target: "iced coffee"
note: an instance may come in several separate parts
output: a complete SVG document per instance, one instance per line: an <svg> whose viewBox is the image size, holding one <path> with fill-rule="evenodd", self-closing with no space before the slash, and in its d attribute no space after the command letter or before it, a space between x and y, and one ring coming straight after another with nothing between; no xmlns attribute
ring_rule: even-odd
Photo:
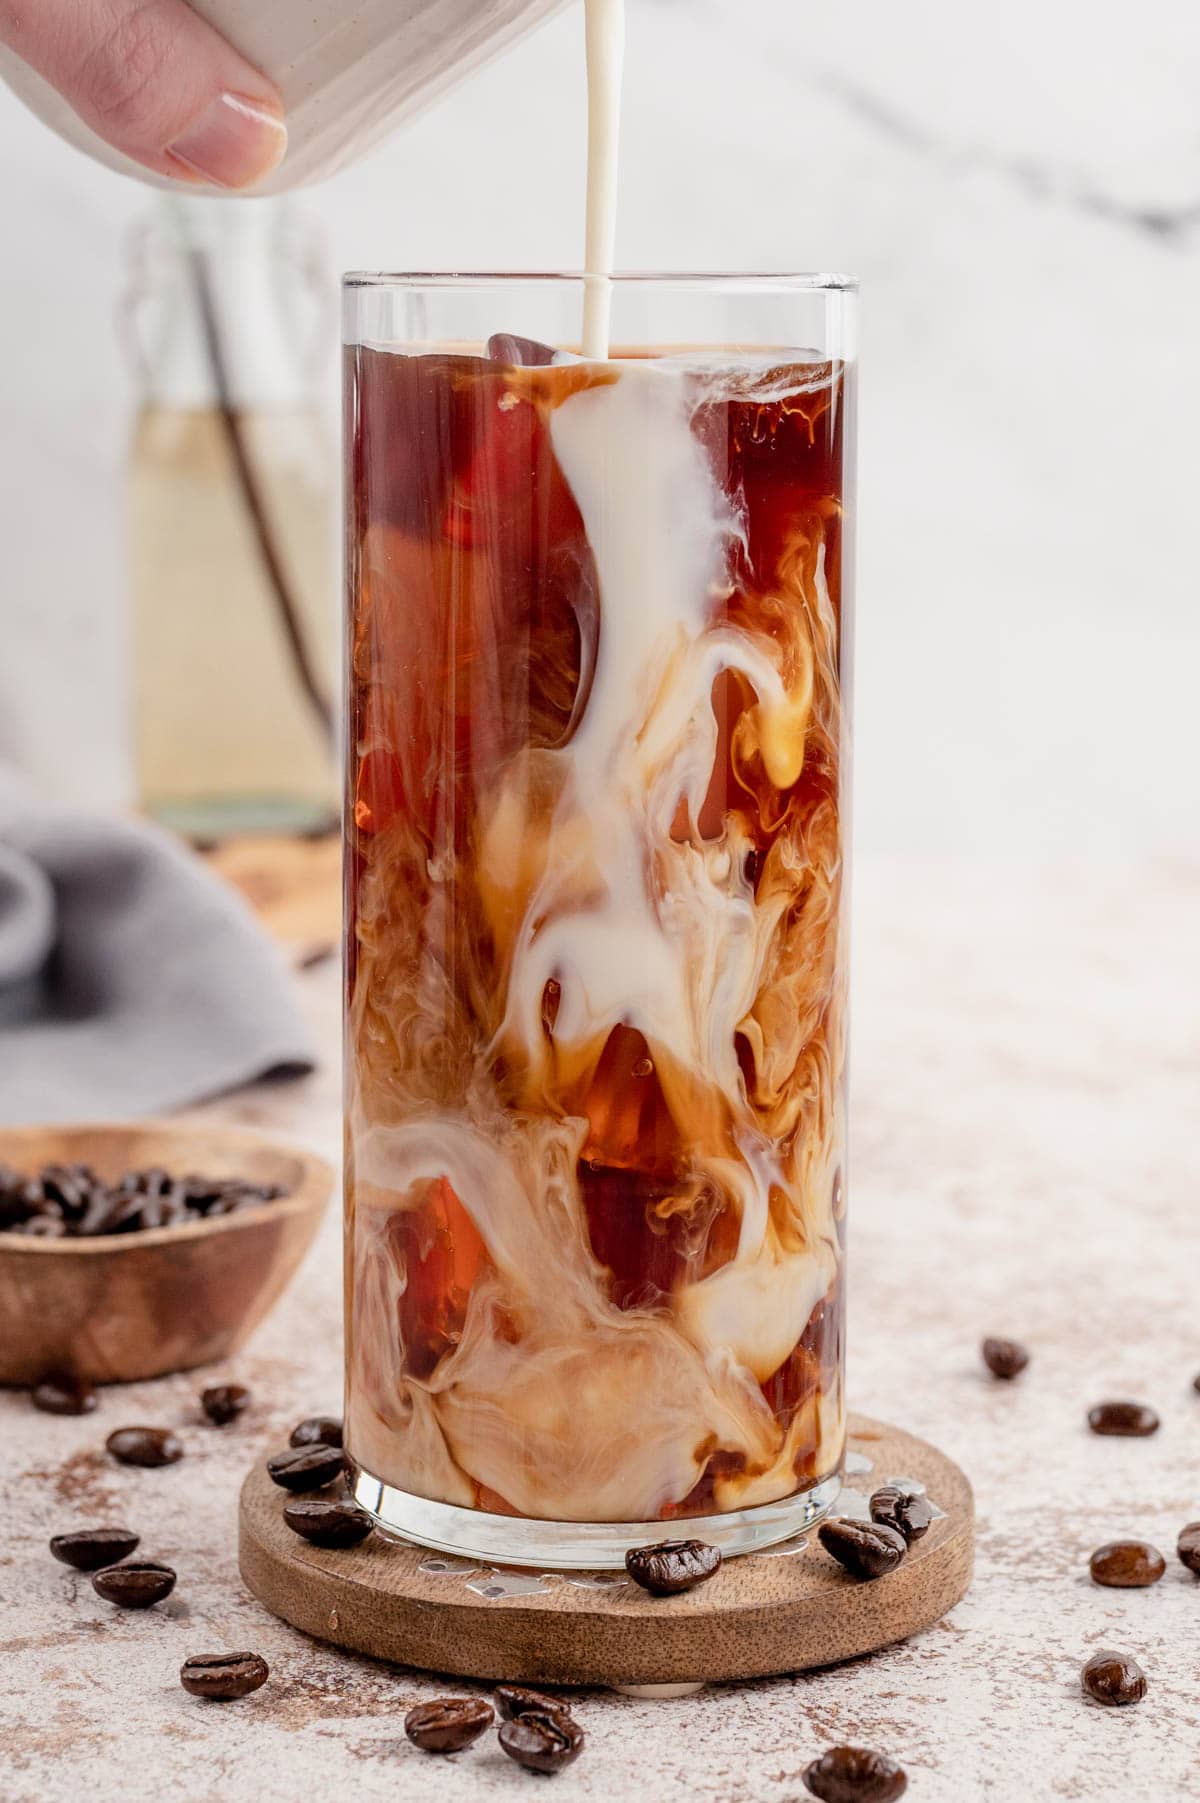
<svg viewBox="0 0 1200 1803"><path fill-rule="evenodd" d="M356 344L347 352L349 619L347 931L347 1442L363 1500L403 1532L463 1550L570 1564L652 1524L689 1524L733 1550L787 1533L828 1501L841 1464L846 1013L845 868L849 366L807 352L639 348L594 361L505 337L452 350Z"/></svg>

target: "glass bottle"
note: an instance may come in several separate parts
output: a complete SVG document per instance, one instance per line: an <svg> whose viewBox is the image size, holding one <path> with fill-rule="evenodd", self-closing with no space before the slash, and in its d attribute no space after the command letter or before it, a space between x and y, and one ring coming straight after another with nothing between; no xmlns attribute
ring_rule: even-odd
<svg viewBox="0 0 1200 1803"><path fill-rule="evenodd" d="M135 242L127 320L142 391L130 455L129 486L137 792L143 811L185 835L206 841L238 832L320 832L337 818L337 780L333 711L335 655L335 458L321 404L317 347L327 324L327 295L311 245L286 201L249 201L236 208L190 197L165 196Z"/></svg>

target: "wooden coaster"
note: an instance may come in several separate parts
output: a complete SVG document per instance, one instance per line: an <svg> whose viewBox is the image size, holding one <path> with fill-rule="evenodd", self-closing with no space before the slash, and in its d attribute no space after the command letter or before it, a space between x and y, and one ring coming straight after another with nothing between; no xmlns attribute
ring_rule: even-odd
<svg viewBox="0 0 1200 1803"><path fill-rule="evenodd" d="M240 1569L249 1588L274 1614L317 1638L377 1658L418 1668L495 1681L576 1684L670 1684L753 1678L837 1663L895 1643L936 1622L963 1596L971 1579L974 1545L972 1492L963 1472L933 1446L900 1430L862 1416L851 1416L845 1489L832 1514L864 1516L870 1491L894 1479L921 1488L941 1514L893 1574L864 1584L850 1579L820 1547L815 1528L773 1549L727 1561L712 1580L676 1598L654 1599L617 1573L540 1572L478 1565L375 1534L353 1551L322 1551L297 1538L282 1522L286 1496L258 1465L244 1482L240 1506Z"/></svg>

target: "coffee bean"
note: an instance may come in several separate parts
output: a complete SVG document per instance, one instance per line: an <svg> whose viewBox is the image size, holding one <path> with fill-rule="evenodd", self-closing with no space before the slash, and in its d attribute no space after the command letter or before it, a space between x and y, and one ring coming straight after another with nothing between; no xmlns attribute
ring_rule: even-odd
<svg viewBox="0 0 1200 1803"><path fill-rule="evenodd" d="M558 1708L530 1710L501 1724L498 1738L502 1750L522 1768L547 1774L556 1773L574 1761L583 1747L585 1735L568 1712Z"/></svg>
<svg viewBox="0 0 1200 1803"><path fill-rule="evenodd" d="M625 1554L625 1566L630 1576L640 1587L657 1596L668 1596L686 1591L711 1578L721 1566L721 1554L718 1548L697 1540L668 1541L652 1545L632 1548Z"/></svg>
<svg viewBox="0 0 1200 1803"><path fill-rule="evenodd" d="M96 1571L92 1577L93 1587L102 1598L120 1607L132 1609L147 1609L171 1594L176 1582L176 1573L168 1566L150 1560L113 1565Z"/></svg>
<svg viewBox="0 0 1200 1803"><path fill-rule="evenodd" d="M902 1533L887 1525L876 1522L865 1523L847 1519L833 1519L822 1523L818 1530L818 1536L825 1549L853 1576L861 1580L876 1579L896 1568L907 1552L907 1543Z"/></svg>
<svg viewBox="0 0 1200 1803"><path fill-rule="evenodd" d="M1158 1414L1147 1405L1130 1401L1106 1401L1091 1408L1088 1413L1088 1425L1093 1433L1106 1436L1146 1437L1156 1432L1160 1424Z"/></svg>
<svg viewBox="0 0 1200 1803"><path fill-rule="evenodd" d="M352 1502L337 1500L310 1500L285 1503L283 1512L285 1524L297 1535L318 1547L344 1549L358 1545L370 1534L374 1525L372 1518Z"/></svg>
<svg viewBox="0 0 1200 1803"><path fill-rule="evenodd" d="M180 1669L180 1683L192 1695L217 1701L238 1700L261 1688L269 1676L269 1668L263 1657L251 1652L193 1655L186 1659Z"/></svg>
<svg viewBox="0 0 1200 1803"><path fill-rule="evenodd" d="M1116 1706L1140 1702L1146 1694L1147 1684L1145 1673L1135 1659L1123 1653L1105 1650L1093 1654L1083 1666L1081 1676L1082 1687L1085 1693L1101 1704Z"/></svg>
<svg viewBox="0 0 1200 1803"><path fill-rule="evenodd" d="M1200 1373L1197 1373L1193 1380L1193 1389L1200 1394Z"/></svg>
<svg viewBox="0 0 1200 1803"><path fill-rule="evenodd" d="M503 1720L517 1719L524 1713L550 1710L566 1714L571 1713L568 1705L560 1699L538 1691L514 1685L497 1685L494 1693L499 1714Z"/></svg>
<svg viewBox="0 0 1200 1803"><path fill-rule="evenodd" d="M982 1343L981 1351L985 1364L995 1377L1010 1381L1026 1368L1029 1362L1029 1352L1023 1344L1012 1339L988 1337Z"/></svg>
<svg viewBox="0 0 1200 1803"><path fill-rule="evenodd" d="M1158 1581L1166 1571L1165 1560L1159 1551L1149 1543L1138 1540L1122 1540L1103 1545L1091 1555L1089 1567L1092 1580L1101 1586L1123 1588L1146 1587Z"/></svg>
<svg viewBox="0 0 1200 1803"><path fill-rule="evenodd" d="M899 1532L909 1546L928 1531L933 1519L932 1507L923 1495L910 1493L894 1485L885 1485L871 1495L869 1507L873 1521Z"/></svg>
<svg viewBox="0 0 1200 1803"><path fill-rule="evenodd" d="M107 1566L112 1566L129 1557L139 1544L139 1536L122 1527L112 1527L77 1531L52 1537L48 1546L53 1557L76 1570L89 1573Z"/></svg>
<svg viewBox="0 0 1200 1803"><path fill-rule="evenodd" d="M320 1444L341 1449L343 1445L343 1423L341 1419L328 1416L319 1416L304 1419L294 1427L289 1437L289 1446L302 1447Z"/></svg>
<svg viewBox="0 0 1200 1803"><path fill-rule="evenodd" d="M1177 1543L1177 1553L1180 1560L1187 1569L1200 1576L1200 1521L1188 1524L1181 1530Z"/></svg>
<svg viewBox="0 0 1200 1803"><path fill-rule="evenodd" d="M68 1373L52 1373L42 1378L31 1392L32 1403L38 1411L65 1416L81 1416L97 1409L99 1398L93 1386L85 1380Z"/></svg>
<svg viewBox="0 0 1200 1803"><path fill-rule="evenodd" d="M306 1492L322 1488L335 1481L344 1470L345 1460L341 1450L321 1444L291 1448L268 1459L267 1471L275 1483L292 1492Z"/></svg>
<svg viewBox="0 0 1200 1803"><path fill-rule="evenodd" d="M251 1400L251 1393L245 1386L234 1384L209 1387L203 1390L200 1399L202 1408L209 1421L218 1426L225 1426L237 1419L247 1408Z"/></svg>
<svg viewBox="0 0 1200 1803"><path fill-rule="evenodd" d="M843 1746L828 1749L807 1767L803 1775L806 1788L823 1803L893 1803L907 1790L907 1776L903 1769L888 1757L874 1750Z"/></svg>
<svg viewBox="0 0 1200 1803"><path fill-rule="evenodd" d="M415 1707L407 1713L404 1723L405 1733L411 1742L423 1751L442 1754L459 1752L473 1744L493 1722L493 1709L485 1702L478 1699L441 1698Z"/></svg>
<svg viewBox="0 0 1200 1803"><path fill-rule="evenodd" d="M111 1455L122 1464L146 1468L158 1468L175 1463L183 1457L184 1448L177 1436L171 1430L149 1426L131 1426L116 1430L107 1437L106 1446Z"/></svg>

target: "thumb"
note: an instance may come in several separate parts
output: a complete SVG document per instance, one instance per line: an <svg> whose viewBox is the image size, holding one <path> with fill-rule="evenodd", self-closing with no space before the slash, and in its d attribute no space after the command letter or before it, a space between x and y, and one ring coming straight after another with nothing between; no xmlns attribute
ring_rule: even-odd
<svg viewBox="0 0 1200 1803"><path fill-rule="evenodd" d="M182 0L0 0L0 39L58 91L96 135L156 174L236 189L263 179L281 160L288 144L282 106L275 86Z"/></svg>

